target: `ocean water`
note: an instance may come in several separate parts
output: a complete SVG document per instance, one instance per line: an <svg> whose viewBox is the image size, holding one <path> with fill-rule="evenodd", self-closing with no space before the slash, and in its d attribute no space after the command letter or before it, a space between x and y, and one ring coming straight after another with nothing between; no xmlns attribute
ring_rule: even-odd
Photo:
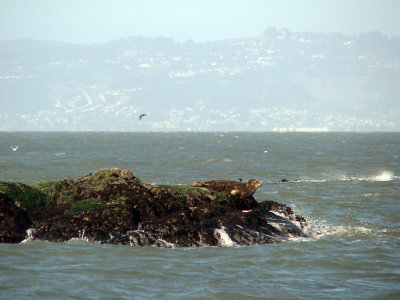
<svg viewBox="0 0 400 300"><path fill-rule="evenodd" d="M152 247L138 248L128 246L100 245L77 239L64 243L52 243L44 241L30 241L20 244L0 244L0 299L214 299L400 299L400 133L198 133L115 133L103 132L83 133L3 132L0 136L0 180L29 183L51 180L60 180L68 176L75 179L104 167L117 167L129 169L144 182L161 184L190 184L195 180L258 178L263 184L254 196L258 200L272 200L287 204L309 221L308 238L294 239L271 245L164 249ZM285 177L290 183L275 183ZM12 151L9 146L18 146L18 151Z"/></svg>

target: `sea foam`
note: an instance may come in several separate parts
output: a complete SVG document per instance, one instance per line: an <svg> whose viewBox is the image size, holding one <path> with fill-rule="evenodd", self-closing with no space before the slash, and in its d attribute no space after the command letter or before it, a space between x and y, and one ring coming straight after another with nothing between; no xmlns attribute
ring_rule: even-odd
<svg viewBox="0 0 400 300"><path fill-rule="evenodd" d="M331 177L326 178L326 174L320 177L323 178L317 179L298 179L293 182L306 183L320 183L336 181L359 181L380 182L384 182L396 180L400 180L400 176L395 176L391 170L382 170L384 171L370 175L348 175L344 173L337 174Z"/></svg>
<svg viewBox="0 0 400 300"><path fill-rule="evenodd" d="M392 181L394 179L393 172L389 171L384 171L379 174L370 178L365 179L368 181Z"/></svg>
<svg viewBox="0 0 400 300"><path fill-rule="evenodd" d="M219 227L221 228L216 228L214 231L214 236L218 241L220 246L225 247L231 247L235 245L236 243L231 239L229 235L226 231L224 226Z"/></svg>
<svg viewBox="0 0 400 300"><path fill-rule="evenodd" d="M33 241L34 239L34 230L35 232L34 228L30 228L26 230L26 236L27 236L22 242L21 240L21 244L22 244Z"/></svg>

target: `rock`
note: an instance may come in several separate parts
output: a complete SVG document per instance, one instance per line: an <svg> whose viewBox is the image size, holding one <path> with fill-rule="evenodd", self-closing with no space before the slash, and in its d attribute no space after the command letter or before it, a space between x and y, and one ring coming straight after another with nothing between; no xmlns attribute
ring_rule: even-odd
<svg viewBox="0 0 400 300"><path fill-rule="evenodd" d="M58 182L44 183L32 186L37 194L46 196L42 206L23 206L31 209L19 210L20 214L25 213L26 220L19 225L20 234L31 226L35 228L33 238L58 242L67 241L73 238L81 238L93 242L139 246L178 247L248 245L274 243L290 237L305 236L302 229L307 225L305 219L297 215L287 206L271 201L257 202L253 196L243 197L192 186L151 185L143 183L129 171L115 168L100 170L74 181L70 179ZM11 197L3 204L10 209L16 209L15 200ZM10 242L4 238L3 242Z"/></svg>
<svg viewBox="0 0 400 300"><path fill-rule="evenodd" d="M22 208L28 213L37 208L46 205L50 204L49 197L38 189L32 186L20 183L12 183L8 182L0 181L0 190L7 194L8 196L16 206Z"/></svg>
<svg viewBox="0 0 400 300"><path fill-rule="evenodd" d="M107 201L116 197L119 193L118 188L126 190L129 186L134 185L138 187L142 187L142 184L130 171L117 168L112 168L110 169L103 169L96 172L80 178L74 185L74 194L75 200L80 200L92 198L103 198L103 200Z"/></svg>
<svg viewBox="0 0 400 300"><path fill-rule="evenodd" d="M0 242L5 243L18 243L26 238L26 230L30 228L31 222L29 218L27 213L21 208L17 207L9 197L4 193L0 191Z"/></svg>

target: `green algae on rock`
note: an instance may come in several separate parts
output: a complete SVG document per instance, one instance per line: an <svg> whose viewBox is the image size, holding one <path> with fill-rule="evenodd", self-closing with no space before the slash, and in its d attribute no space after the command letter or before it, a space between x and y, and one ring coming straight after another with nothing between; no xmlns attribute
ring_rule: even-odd
<svg viewBox="0 0 400 300"><path fill-rule="evenodd" d="M12 209L1 215L0 242L20 242L24 237L21 233L21 229L34 228L33 238L58 242L67 241L72 238L82 238L93 242L139 246L180 247L242 245L275 243L292 236L306 236L302 230L306 225L306 221L285 205L270 201L257 202L252 196L246 197L234 196L224 193L186 185L152 185L143 183L128 170L113 168L98 171L80 178L75 182L69 178L59 182L49 182L30 185L2 182L0 188L5 198L2 205ZM20 210L16 212L22 221L18 231L14 233L4 222L19 204Z"/></svg>
<svg viewBox="0 0 400 300"><path fill-rule="evenodd" d="M14 202L17 207L21 207L23 209L27 212L30 212L35 209L39 207L51 204L48 195L44 193L38 189L32 186L20 183L12 183L8 182L0 181L0 191L4 193Z"/></svg>

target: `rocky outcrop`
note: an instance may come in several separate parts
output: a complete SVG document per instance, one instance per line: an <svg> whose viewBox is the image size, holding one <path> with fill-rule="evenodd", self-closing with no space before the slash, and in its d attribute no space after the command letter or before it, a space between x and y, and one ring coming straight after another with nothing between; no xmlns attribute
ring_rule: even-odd
<svg viewBox="0 0 400 300"><path fill-rule="evenodd" d="M233 196L225 193L212 191L203 188L179 185L175 186L159 185L150 185L142 182L129 171L115 168L101 170L78 179L75 183L70 177L58 182L48 182L35 185L26 185L0 182L1 197L0 234L0 242L20 242L26 237L25 233L28 228L34 228L32 238L57 242L67 241L73 238L80 238L95 242L139 246L181 247L245 245L275 243L287 238L305 236L303 229L306 225L305 219L295 214L290 207L271 201L257 202L252 196L248 197Z"/></svg>
<svg viewBox="0 0 400 300"><path fill-rule="evenodd" d="M0 191L0 242L5 243L16 243L20 242L25 238L26 234L26 230L32 225L27 213L23 209L19 207L4 193Z"/></svg>

